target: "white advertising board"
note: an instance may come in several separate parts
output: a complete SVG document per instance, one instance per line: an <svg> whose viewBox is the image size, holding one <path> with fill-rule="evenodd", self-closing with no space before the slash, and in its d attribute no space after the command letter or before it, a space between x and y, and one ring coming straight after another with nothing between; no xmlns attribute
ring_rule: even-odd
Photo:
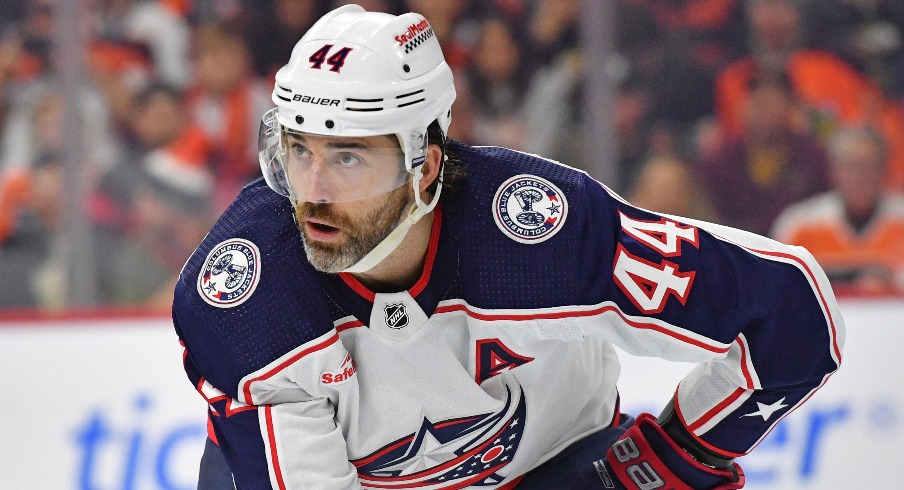
<svg viewBox="0 0 904 490"><path fill-rule="evenodd" d="M103 320L68 322L29 322L18 326L0 325L0 390L9 397L3 405L0 421L0 487L25 490L80 489L103 490L196 489L198 463L206 434L205 403L193 389L181 367L182 350L170 323L164 318L148 320Z"/></svg>
<svg viewBox="0 0 904 490"><path fill-rule="evenodd" d="M840 303L847 330L842 367L806 404L785 418L751 454L739 460L747 476L747 489L813 490L901 488L900 480L895 471L904 461L904 354L899 348L904 344L904 301L848 300ZM657 415L673 393L677 382L693 366L625 355L621 355L622 371L619 387L625 410L634 412L647 410Z"/></svg>
<svg viewBox="0 0 904 490"><path fill-rule="evenodd" d="M0 389L5 396L0 421L0 487L14 489L108 490L195 489L197 469L205 435L205 404L189 384L181 369L181 349L167 318L30 321L0 323ZM904 459L904 355L897 348L904 344L904 301L843 301L842 310L848 330L843 368L804 406L786 418L754 452L741 460L751 489L816 489L893 488L898 479L894 470ZM690 365L623 355L623 369L619 385L625 412L659 412Z"/></svg>

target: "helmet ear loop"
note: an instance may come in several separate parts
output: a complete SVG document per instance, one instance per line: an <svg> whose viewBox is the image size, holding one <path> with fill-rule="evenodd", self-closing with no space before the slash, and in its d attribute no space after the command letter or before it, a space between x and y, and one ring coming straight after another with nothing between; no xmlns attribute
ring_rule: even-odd
<svg viewBox="0 0 904 490"><path fill-rule="evenodd" d="M433 210L438 202L442 191L442 173L444 169L445 163L449 158L444 150L445 146L445 138L444 138L441 146L442 156L440 160L440 167L437 174L436 181L436 190L429 204L423 201L420 194L419 184L423 177L423 165L419 166L415 172L412 180L412 184L415 196L415 206L409 216L414 215L416 209L423 206L423 213L427 213Z"/></svg>
<svg viewBox="0 0 904 490"><path fill-rule="evenodd" d="M412 186L415 202L409 212L408 217L409 219L416 214L419 209L426 209L430 206L424 202L421 196L420 183L423 178L422 168L418 167L413 173L412 182Z"/></svg>

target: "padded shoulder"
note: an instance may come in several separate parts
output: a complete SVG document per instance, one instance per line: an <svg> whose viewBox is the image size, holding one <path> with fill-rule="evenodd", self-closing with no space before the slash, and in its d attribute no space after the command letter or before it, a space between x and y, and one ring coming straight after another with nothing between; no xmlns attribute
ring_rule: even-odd
<svg viewBox="0 0 904 490"><path fill-rule="evenodd" d="M176 329L201 373L222 390L233 390L243 376L264 366L296 347L323 335L333 327L327 298L320 285L318 273L307 263L289 200L272 192L261 179L245 187L217 222L182 269L175 291L173 317Z"/></svg>
<svg viewBox="0 0 904 490"><path fill-rule="evenodd" d="M586 185L593 181L584 172L544 158L503 148L462 146L457 149L467 170L466 182L461 190L444 205L450 233L454 235L458 245L464 297L471 305L487 308L534 308L584 304L599 299L589 297L582 286L589 271L582 268L581 259L574 253L580 240L588 238Z"/></svg>

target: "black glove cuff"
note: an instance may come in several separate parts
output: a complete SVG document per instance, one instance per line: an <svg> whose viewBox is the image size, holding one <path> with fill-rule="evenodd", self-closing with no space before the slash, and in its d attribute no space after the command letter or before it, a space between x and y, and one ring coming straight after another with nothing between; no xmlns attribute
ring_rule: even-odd
<svg viewBox="0 0 904 490"><path fill-rule="evenodd" d="M708 466L718 469L731 471L733 468L733 458L726 459L721 455L699 444L680 420L674 408L674 401L671 399L657 419L658 425L683 449L690 455L699 462Z"/></svg>

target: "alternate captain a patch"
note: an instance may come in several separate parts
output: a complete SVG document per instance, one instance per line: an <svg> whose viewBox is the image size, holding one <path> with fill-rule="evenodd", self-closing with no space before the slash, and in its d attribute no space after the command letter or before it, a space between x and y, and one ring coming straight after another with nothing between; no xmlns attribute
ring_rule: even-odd
<svg viewBox="0 0 904 490"><path fill-rule="evenodd" d="M540 243L554 236L562 227L567 217L568 205L565 196L557 187L547 180L533 175L523 174L512 177L500 186L496 192L493 202L493 213L496 224L504 234L516 241L529 244Z"/></svg>
<svg viewBox="0 0 904 490"><path fill-rule="evenodd" d="M248 300L257 286L260 276L260 252L257 246L248 240L233 238L220 243L214 246L206 258L197 281L197 289L202 298L210 305L220 308L229 308L237 306Z"/></svg>

